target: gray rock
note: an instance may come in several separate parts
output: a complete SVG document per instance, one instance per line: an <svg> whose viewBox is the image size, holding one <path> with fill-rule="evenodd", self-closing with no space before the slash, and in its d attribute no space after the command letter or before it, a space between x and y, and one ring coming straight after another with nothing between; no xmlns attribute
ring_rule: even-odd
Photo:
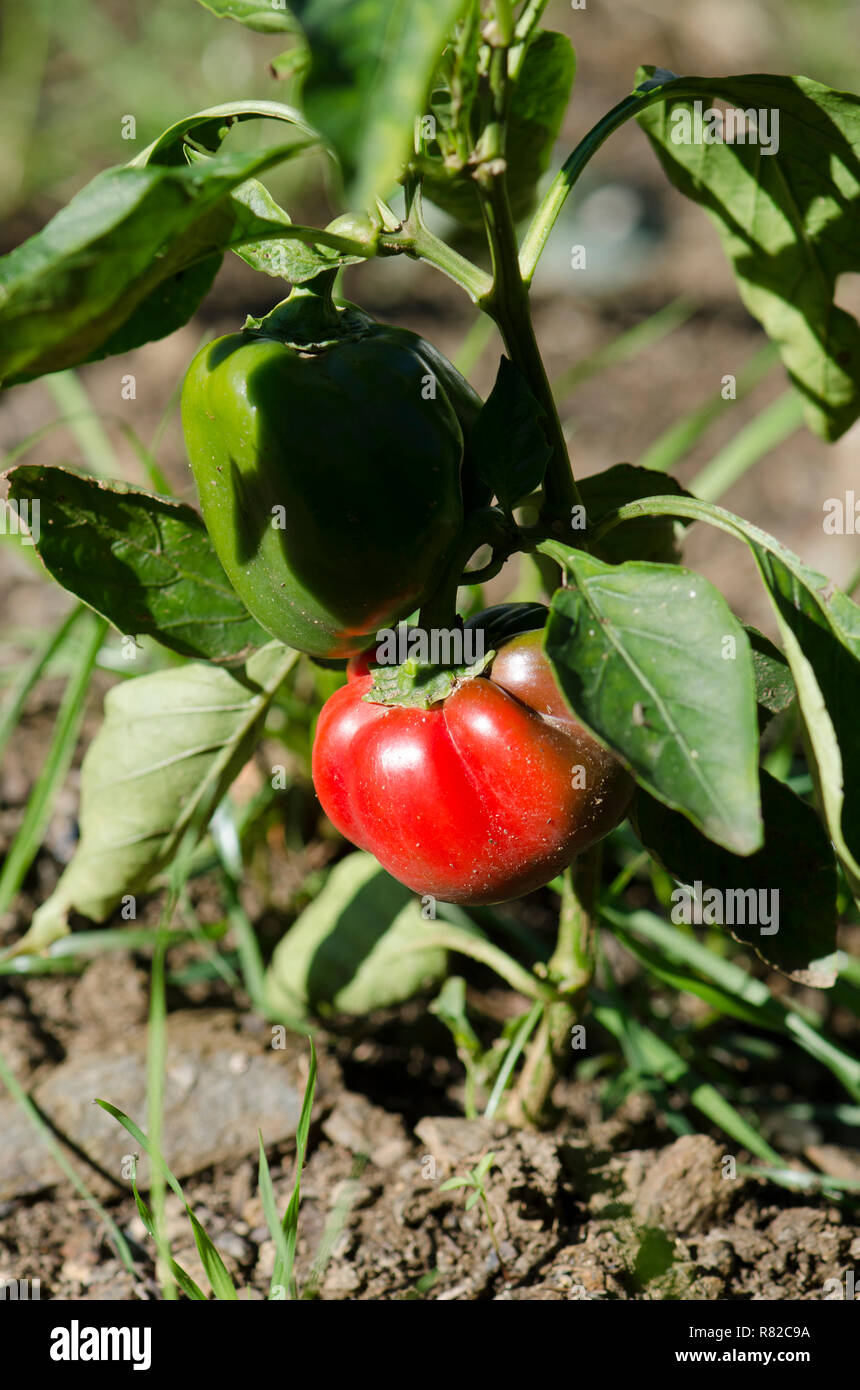
<svg viewBox="0 0 860 1390"><path fill-rule="evenodd" d="M163 1134L165 1159L180 1178L214 1164L239 1159L256 1151L258 1128L268 1146L294 1137L302 1105L308 1050L306 1039L288 1033L284 1049L273 1049L269 1029L238 1031L236 1015L223 1010L178 1011L169 1017ZM93 1101L99 1097L121 1109L146 1132L146 1028L141 1028L95 1052L74 1052L34 1088L33 1100L65 1143L67 1156L97 1196L109 1195L129 1186L123 1160L141 1148L124 1128ZM6 1097L0 1100L0 1201L67 1184L53 1157L16 1103ZM146 1188L150 1165L144 1152L139 1154L139 1183ZM317 1089L331 1074L325 1065Z"/></svg>

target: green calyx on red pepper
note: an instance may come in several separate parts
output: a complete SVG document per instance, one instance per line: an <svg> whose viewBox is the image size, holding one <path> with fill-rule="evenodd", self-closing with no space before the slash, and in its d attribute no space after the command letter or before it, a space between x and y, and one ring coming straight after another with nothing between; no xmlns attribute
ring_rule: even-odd
<svg viewBox="0 0 860 1390"><path fill-rule="evenodd" d="M463 524L462 472L466 437L480 408L480 399L444 356L414 332L381 324L352 304L336 305L331 296L332 273L297 288L262 320L249 320L244 329L204 346L191 363L183 389L182 412L186 443L206 525L228 578L252 614L272 634L294 648L322 658L345 658L367 648L380 628L391 627L421 605L430 593Z"/></svg>

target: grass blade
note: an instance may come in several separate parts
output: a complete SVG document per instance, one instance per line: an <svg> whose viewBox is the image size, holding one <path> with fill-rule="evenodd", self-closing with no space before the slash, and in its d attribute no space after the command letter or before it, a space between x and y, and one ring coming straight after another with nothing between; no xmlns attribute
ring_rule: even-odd
<svg viewBox="0 0 860 1390"><path fill-rule="evenodd" d="M98 652L107 630L107 623L93 616L89 620L89 630L78 658L78 664L64 691L48 753L31 792L21 824L10 848L0 876L0 914L6 911L14 895L18 892L42 842L44 831L50 817L55 797L63 784L72 761L84 713L85 697Z"/></svg>
<svg viewBox="0 0 860 1390"><path fill-rule="evenodd" d="M296 1135L296 1174L294 1187L282 1223L286 1245L286 1258L283 1264L276 1258L273 1284L284 1285L292 1299L297 1296L293 1275L293 1271L298 1232L301 1175L306 1153L317 1075L317 1058L313 1040L309 1039L311 1052L308 1077L304 1095L302 1109Z"/></svg>
<svg viewBox="0 0 860 1390"><path fill-rule="evenodd" d="M623 934L635 933L644 937L670 959L690 966L736 1000L738 1005L754 1009L756 1026L792 1037L802 1049L829 1069L854 1099L860 1101L860 1061L820 1032L812 1018L774 998L764 983L753 977L733 962L717 956L695 939L646 910L625 912L604 906L600 915L613 930Z"/></svg>
<svg viewBox="0 0 860 1390"><path fill-rule="evenodd" d="M594 1017L619 1041L629 1061L641 1074L658 1077L668 1085L682 1089L696 1108L737 1143L768 1164L780 1166L780 1157L734 1107L711 1084L700 1079L685 1060L661 1037L625 1013L609 995L594 993Z"/></svg>
<svg viewBox="0 0 860 1390"><path fill-rule="evenodd" d="M11 736L18 724L22 711L31 692L53 657L63 646L71 630L85 611L83 604L77 604L62 620L46 640L36 650L25 665L18 679L8 693L0 717L0 758L2 756Z"/></svg>
<svg viewBox="0 0 860 1390"><path fill-rule="evenodd" d="M711 426L724 414L729 404L719 390L667 429L637 460L638 466L661 472L668 472L684 458ZM743 399L764 379L780 358L777 347L769 342L753 355L737 375L735 400Z"/></svg>
<svg viewBox="0 0 860 1390"><path fill-rule="evenodd" d="M562 401L586 380L603 370L627 361L649 348L687 321L698 307L685 296L681 295L639 323L621 333L608 343L573 364L558 376L551 386L557 403Z"/></svg>
<svg viewBox="0 0 860 1390"><path fill-rule="evenodd" d="M791 387L741 429L727 445L697 474L689 485L689 490L702 500L715 502L764 456L803 426L803 401L800 394Z"/></svg>
<svg viewBox="0 0 860 1390"><path fill-rule="evenodd" d="M21 1108L54 1158L58 1166L82 1198L99 1218L124 1267L136 1280L137 1274L128 1244L119 1228L107 1211L90 1191L69 1162L58 1140L38 1109L23 1088L1 1054L0 1056L0 1078L12 1098Z"/></svg>
<svg viewBox="0 0 860 1390"><path fill-rule="evenodd" d="M484 1112L486 1118L492 1118L495 1114L517 1061L543 1013L543 1005L535 1003L523 1019L511 1041L494 1084Z"/></svg>

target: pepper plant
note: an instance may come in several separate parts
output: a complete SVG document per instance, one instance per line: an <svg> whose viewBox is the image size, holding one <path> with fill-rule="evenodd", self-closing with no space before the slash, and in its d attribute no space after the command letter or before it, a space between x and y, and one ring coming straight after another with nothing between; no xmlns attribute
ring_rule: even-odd
<svg viewBox="0 0 860 1390"><path fill-rule="evenodd" d="M175 657L161 669L116 684L83 765L78 851L15 951L44 953L66 933L72 909L101 922L217 829L230 789L276 710L317 726L312 770L323 808L353 846L278 946L255 999L276 1018L332 1008L356 1014L399 1001L445 975L452 952L488 965L528 1000L528 1010L486 1056L450 991L438 1000L475 1086L489 1086L491 1113L510 1087L509 1115L538 1119L588 1008L625 1046L671 1073L663 1042L627 1023L594 983L598 918L662 981L792 1037L860 1098L859 1064L732 962L649 912L623 914L601 890L600 841L628 815L626 837L669 883L696 886L694 910L796 981L826 989L838 979L837 910L860 891L860 611L849 596L766 533L656 469L617 463L577 479L533 327L529 287L563 206L608 137L647 142L671 183L714 222L745 306L773 341L814 434L835 441L860 415L860 326L835 300L839 276L860 269L860 98L797 75L684 76L648 66L545 183L576 72L570 40L542 25L546 0L291 0L202 0L215 17L267 33L284 49L271 65L295 85L297 105L251 99L188 115L124 165L101 172L45 228L0 261L0 377L5 388L128 350L176 330L197 312L227 251L278 282L270 313L201 348L185 379L181 412L202 514L177 498L63 468L21 464L8 471L9 499L24 520L39 508L38 553L51 576L123 634L151 638ZM449 278L498 329L506 349L486 403L431 343L377 322L341 295L343 269L399 257L422 261ZM781 645L739 621L714 585L681 564L683 534L694 523L715 527L753 556ZM294 222L261 181L273 169L323 151L344 210L324 228ZM560 896L558 938L551 953L521 929L513 947L494 932L504 916L472 912L547 885ZM800 734L812 792L763 766L762 733L775 717ZM473 260L430 229L429 204L484 239ZM523 577L510 603L484 611L480 588L514 559ZM277 142L236 149L229 133L245 122L281 123ZM719 1097L703 1082L697 1104L720 1120Z"/></svg>

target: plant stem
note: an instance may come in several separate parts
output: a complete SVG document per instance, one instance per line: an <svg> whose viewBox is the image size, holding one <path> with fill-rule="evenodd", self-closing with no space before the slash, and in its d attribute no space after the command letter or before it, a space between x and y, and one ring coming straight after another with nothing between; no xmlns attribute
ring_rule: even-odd
<svg viewBox="0 0 860 1390"><path fill-rule="evenodd" d="M458 542L452 551L436 588L430 597L421 607L419 615L419 627L426 631L452 628L456 623L457 592L464 580L464 570L473 554L484 545L492 545L495 558L508 556L521 547L519 533L498 508L484 507L467 516ZM471 575L465 582L481 582L480 578L473 581ZM480 573L481 577L490 566L485 566Z"/></svg>
<svg viewBox="0 0 860 1390"><path fill-rule="evenodd" d="M659 82L645 90L640 89L624 99L603 117L582 139L560 169L532 220L522 245L519 258L523 280L528 285L531 281L544 248L568 195L588 162L608 137L634 116L656 102L666 99L665 83ZM667 78L667 82L673 83L671 95L676 98L699 94L692 83L687 88L679 78Z"/></svg>
<svg viewBox="0 0 860 1390"><path fill-rule="evenodd" d="M379 255L402 253L427 262L443 272L466 292L475 304L481 305L491 291L492 282L486 273L439 238L418 220L413 209L413 215L400 231L381 234L378 245Z"/></svg>
<svg viewBox="0 0 860 1390"><path fill-rule="evenodd" d="M564 1069L569 1054L571 1029L576 1024L584 997L591 983L594 971L597 897L600 880L601 848L600 843L577 858L565 873L556 947L547 967L550 979L565 996L546 1007L508 1106L508 1118L513 1124L534 1125L540 1122L546 1110L555 1084Z"/></svg>
<svg viewBox="0 0 860 1390"><path fill-rule="evenodd" d="M497 323L512 363L518 367L543 410L545 431L552 451L546 474L542 520L569 528L572 507L582 502L571 469L561 423L534 333L527 286L520 273L518 248L508 193L505 155L507 114L510 95L507 49L501 48L493 52L489 76L494 112L481 137L481 159L475 178L490 250L493 270L492 289L480 305Z"/></svg>

